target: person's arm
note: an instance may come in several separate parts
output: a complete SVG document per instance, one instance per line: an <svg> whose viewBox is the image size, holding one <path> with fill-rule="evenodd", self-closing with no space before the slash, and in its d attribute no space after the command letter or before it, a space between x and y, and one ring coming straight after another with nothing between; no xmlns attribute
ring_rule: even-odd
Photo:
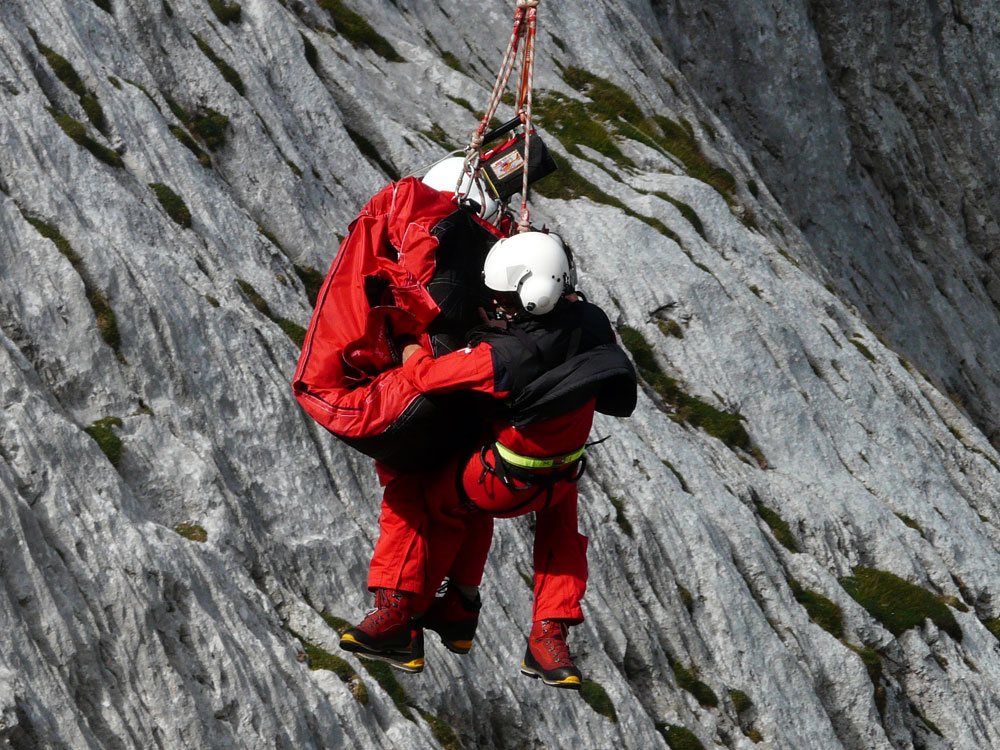
<svg viewBox="0 0 1000 750"><path fill-rule="evenodd" d="M496 391L492 351L489 343L482 343L474 347L469 347L434 358L425 348L415 344L405 346L403 353L403 374L422 394L437 394L465 390L483 393L502 399L510 394Z"/></svg>

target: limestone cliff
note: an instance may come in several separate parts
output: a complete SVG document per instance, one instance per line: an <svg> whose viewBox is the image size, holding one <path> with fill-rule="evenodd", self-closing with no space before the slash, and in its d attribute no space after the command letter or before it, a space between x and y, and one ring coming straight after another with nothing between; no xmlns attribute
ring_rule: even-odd
<svg viewBox="0 0 1000 750"><path fill-rule="evenodd" d="M937 3L861 11L852 4L750 1L542 3L537 105L544 135L563 168L536 196L536 219L559 227L577 249L582 289L609 312L644 377L639 409L630 420L600 419L580 507L592 565L586 621L571 637L589 683L586 698L545 688L518 675L530 604L530 520L500 523L488 571L481 631L471 655L459 659L429 639L427 671L397 678L336 653L336 618L355 620L370 604L363 580L376 526L378 490L369 461L342 446L302 415L288 388L314 285L362 202L390 179L430 163L471 133L507 37L513 4L358 0L8 0L0 5L0 237L0 738L11 748L657 747L974 748L1000 746L1000 457L987 438L997 427L996 212L995 4Z"/></svg>

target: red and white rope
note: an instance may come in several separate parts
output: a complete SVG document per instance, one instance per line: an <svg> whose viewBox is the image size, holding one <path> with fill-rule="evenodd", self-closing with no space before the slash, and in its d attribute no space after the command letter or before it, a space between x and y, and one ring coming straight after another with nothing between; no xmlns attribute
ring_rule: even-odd
<svg viewBox="0 0 1000 750"><path fill-rule="evenodd" d="M532 117L532 96L535 41L537 26L537 10L540 0L517 0L512 33L484 115L467 148L463 172L456 185L456 194L459 194L464 175L469 173L474 181L479 171L480 150L486 133L507 88L518 54L521 38L524 38L517 102L517 113L521 120L524 130L524 162L522 188L522 202L518 227L519 232L530 231L530 214L528 205L529 185L528 162L529 164Z"/></svg>

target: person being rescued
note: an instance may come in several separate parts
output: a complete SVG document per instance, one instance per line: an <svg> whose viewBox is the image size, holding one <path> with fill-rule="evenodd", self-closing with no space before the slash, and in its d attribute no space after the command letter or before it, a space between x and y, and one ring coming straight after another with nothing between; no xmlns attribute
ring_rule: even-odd
<svg viewBox="0 0 1000 750"><path fill-rule="evenodd" d="M375 593L375 609L340 638L343 649L386 661L403 670L417 672L424 668L423 630L434 630L448 649L461 655L471 650L481 607L478 591L492 538L493 519L535 513L533 620L520 670L554 687L580 689L581 677L567 646L568 627L583 622L581 603L587 585L586 537L578 532L577 483L586 468L585 450L596 411L619 417L629 416L637 403L637 377L631 362L619 346L605 312L576 293L572 262L562 242L554 235L532 231L499 240L488 252L482 276L492 300L486 323L472 330L464 348L434 356L427 337L402 343L401 375L419 392L428 396L459 393L478 394L487 429L478 447L429 472L388 473L380 527L367 584ZM444 596L433 596L447 577Z"/></svg>

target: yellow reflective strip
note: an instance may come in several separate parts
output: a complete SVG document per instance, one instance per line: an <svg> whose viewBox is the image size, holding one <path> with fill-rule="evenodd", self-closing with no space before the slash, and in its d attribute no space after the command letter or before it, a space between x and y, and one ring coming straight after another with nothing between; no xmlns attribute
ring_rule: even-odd
<svg viewBox="0 0 1000 750"><path fill-rule="evenodd" d="M534 469L547 469L570 464L582 457L585 451L585 446L569 454L548 458L536 458L523 456L514 452L497 442L495 446L496 452L508 463L519 468Z"/></svg>

